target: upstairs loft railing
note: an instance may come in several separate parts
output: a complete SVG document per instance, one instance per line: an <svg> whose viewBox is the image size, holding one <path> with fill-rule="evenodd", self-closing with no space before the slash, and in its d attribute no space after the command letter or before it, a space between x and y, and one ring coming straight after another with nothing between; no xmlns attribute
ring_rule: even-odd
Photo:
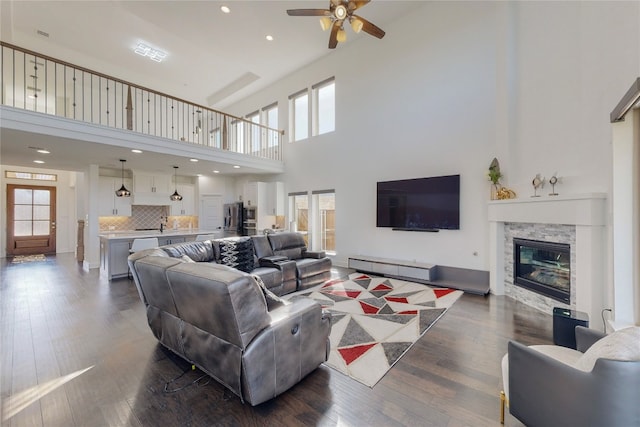
<svg viewBox="0 0 640 427"><path fill-rule="evenodd" d="M239 117L235 117L213 109L190 102L31 51L0 41L0 97L3 105L67 118L174 140L180 142L229 151L272 160L282 161L282 132Z"/></svg>

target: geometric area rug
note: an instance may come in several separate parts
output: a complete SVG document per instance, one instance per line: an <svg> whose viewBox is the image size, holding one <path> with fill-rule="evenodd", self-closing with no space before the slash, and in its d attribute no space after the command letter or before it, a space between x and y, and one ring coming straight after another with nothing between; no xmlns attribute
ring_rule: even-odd
<svg viewBox="0 0 640 427"><path fill-rule="evenodd" d="M313 299L320 303L324 309L332 312L332 329L330 335L331 350L326 365L370 387L374 386L417 340L430 328L464 292L445 288L434 288L426 285L400 280L377 277L359 273L352 273L347 280L338 279L327 282L315 288L291 295L292 300L302 296Z"/></svg>

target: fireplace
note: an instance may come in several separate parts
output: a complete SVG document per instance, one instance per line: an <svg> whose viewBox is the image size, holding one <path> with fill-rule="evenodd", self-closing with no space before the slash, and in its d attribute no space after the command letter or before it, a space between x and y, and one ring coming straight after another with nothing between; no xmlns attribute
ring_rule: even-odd
<svg viewBox="0 0 640 427"><path fill-rule="evenodd" d="M564 303L569 304L571 297L571 275L570 248L569 244L514 238L513 243L514 266L513 270L514 278L514 284L521 287Z"/></svg>

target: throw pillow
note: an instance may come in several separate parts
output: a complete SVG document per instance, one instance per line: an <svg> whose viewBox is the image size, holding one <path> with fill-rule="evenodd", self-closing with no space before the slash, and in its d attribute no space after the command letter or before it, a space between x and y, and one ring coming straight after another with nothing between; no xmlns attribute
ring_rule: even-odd
<svg viewBox="0 0 640 427"><path fill-rule="evenodd" d="M220 263L224 265L232 267L244 272L249 273L254 269L254 251L252 239L249 237L242 237L238 238L233 238L223 239L219 241L220 255Z"/></svg>
<svg viewBox="0 0 640 427"><path fill-rule="evenodd" d="M180 257L184 262L191 263L195 263L195 261L188 256L187 255L183 255Z"/></svg>
<svg viewBox="0 0 640 427"><path fill-rule="evenodd" d="M602 358L629 361L640 361L640 327L630 327L612 333L595 342L580 358L576 363L575 367L583 371L590 372L593 368L598 358Z"/></svg>

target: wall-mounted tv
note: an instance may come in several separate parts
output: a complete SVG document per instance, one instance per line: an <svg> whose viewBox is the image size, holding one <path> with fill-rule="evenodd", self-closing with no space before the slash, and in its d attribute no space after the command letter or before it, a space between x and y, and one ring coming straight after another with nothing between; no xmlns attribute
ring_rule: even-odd
<svg viewBox="0 0 640 427"><path fill-rule="evenodd" d="M456 230L460 228L460 216L459 212L460 200L460 175L441 176L380 182L377 183L377 227L389 227L394 229L414 231L436 231L442 229Z"/></svg>

